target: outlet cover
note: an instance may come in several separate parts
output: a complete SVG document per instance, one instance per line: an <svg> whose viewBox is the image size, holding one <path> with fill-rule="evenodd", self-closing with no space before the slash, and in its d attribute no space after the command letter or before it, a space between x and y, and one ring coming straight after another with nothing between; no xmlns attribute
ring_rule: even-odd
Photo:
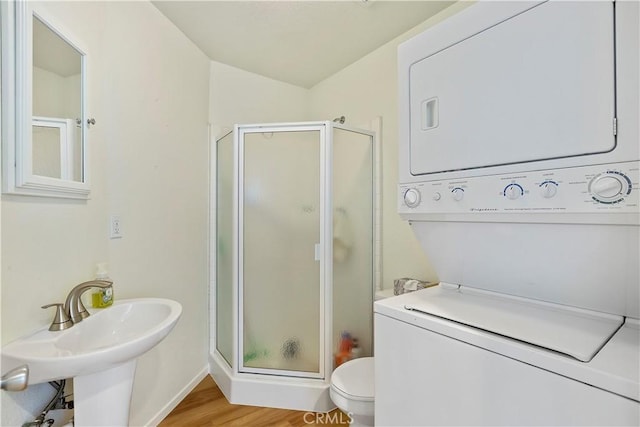
<svg viewBox="0 0 640 427"><path fill-rule="evenodd" d="M123 237L121 216L117 215L112 215L110 218L110 238L113 239L121 238Z"/></svg>

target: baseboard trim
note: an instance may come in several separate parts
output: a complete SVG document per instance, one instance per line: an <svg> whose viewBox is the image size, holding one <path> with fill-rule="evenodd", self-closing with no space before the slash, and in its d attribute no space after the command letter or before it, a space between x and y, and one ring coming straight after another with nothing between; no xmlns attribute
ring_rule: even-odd
<svg viewBox="0 0 640 427"><path fill-rule="evenodd" d="M153 416L149 422L145 423L146 426L151 426L156 427L183 399L209 374L209 369L208 365L203 367L189 383L185 385L175 397L170 401L157 413Z"/></svg>

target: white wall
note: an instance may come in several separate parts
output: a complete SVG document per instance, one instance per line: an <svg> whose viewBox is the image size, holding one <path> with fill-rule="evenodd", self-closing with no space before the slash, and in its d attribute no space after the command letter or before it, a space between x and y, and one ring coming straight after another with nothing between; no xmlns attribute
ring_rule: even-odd
<svg viewBox="0 0 640 427"><path fill-rule="evenodd" d="M394 278L410 277L428 280L438 279L407 223L401 220L397 212L396 199L398 176L398 158L397 83L396 54L397 46L403 41L448 17L471 4L470 2L458 2L423 23L318 84L310 90L310 113L312 117L332 117L345 114L348 124L356 126L366 123L377 116L382 117L382 222L382 288L392 288Z"/></svg>
<svg viewBox="0 0 640 427"><path fill-rule="evenodd" d="M43 304L61 301L75 284L93 277L96 262L107 261L115 284L115 299L151 296L173 298L183 305L183 315L177 326L164 342L140 359L135 380L130 423L136 426L159 421L164 406L172 401L192 380L200 378L206 367L208 316L207 294L208 273L207 260L208 146L207 129L209 60L149 2L58 2L45 4L59 22L81 39L88 52L89 116L96 118L97 124L89 130L91 199L86 202L2 195L2 343L49 324L54 313L38 308ZM30 420L48 401L52 388L45 384L31 387L23 393L2 393L2 413L0 425L17 425ZM108 239L109 214L121 214L124 237L118 240Z"/></svg>
<svg viewBox="0 0 640 427"><path fill-rule="evenodd" d="M233 124L246 124L301 121L308 120L308 90L300 87L268 78L227 65L211 60L210 89L210 122L213 126L213 135L218 138L233 129Z"/></svg>
<svg viewBox="0 0 640 427"><path fill-rule="evenodd" d="M37 67L33 67L33 73L32 77L34 94L32 107L34 116L56 117L61 118L74 117L78 116L78 107L72 108L74 101L78 106L80 94L77 90L70 94L69 88L73 87L70 83L79 84L78 76L72 76L68 78L63 77L53 72L43 69Z"/></svg>

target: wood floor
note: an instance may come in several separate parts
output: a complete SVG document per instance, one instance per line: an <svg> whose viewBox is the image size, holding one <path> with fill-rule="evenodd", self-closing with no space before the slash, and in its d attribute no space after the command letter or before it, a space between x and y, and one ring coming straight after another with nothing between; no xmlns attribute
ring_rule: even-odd
<svg viewBox="0 0 640 427"><path fill-rule="evenodd" d="M160 423L159 427L187 426L191 427L208 426L236 426L265 427L269 426L286 427L319 426L348 426L349 417L336 409L328 414L318 414L310 412L237 405L230 404L226 399L211 377L207 375L181 403Z"/></svg>

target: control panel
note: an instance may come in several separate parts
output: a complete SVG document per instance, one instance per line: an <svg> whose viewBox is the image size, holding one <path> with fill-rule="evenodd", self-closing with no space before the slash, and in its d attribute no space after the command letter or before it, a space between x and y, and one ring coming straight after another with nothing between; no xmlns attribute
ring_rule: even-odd
<svg viewBox="0 0 640 427"><path fill-rule="evenodd" d="M399 213L404 214L416 213L423 214L471 214L484 215L493 213L615 213L640 214L639 205L640 180L639 176L640 162L630 162L559 169L474 177L463 179L428 181L399 185Z"/></svg>

